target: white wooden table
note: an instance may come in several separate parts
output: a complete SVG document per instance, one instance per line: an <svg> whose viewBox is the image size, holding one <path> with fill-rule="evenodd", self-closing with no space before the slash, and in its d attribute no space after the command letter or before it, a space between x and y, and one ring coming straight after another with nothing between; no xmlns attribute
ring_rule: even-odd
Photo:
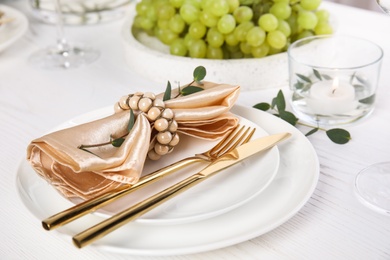
<svg viewBox="0 0 390 260"><path fill-rule="evenodd" d="M337 19L337 32L363 37L376 42L383 47L385 54L375 112L369 117L347 128L354 138L347 145L337 145L329 141L323 132L309 137L318 155L320 163L320 178L313 195L302 209L287 222L264 235L233 246L199 254L165 257L143 257L109 253L90 247L80 250L55 232L50 233L43 230L38 219L34 218L18 198L15 182L17 167L24 156L26 147L30 141L59 124L77 115L115 103L120 96L136 91L141 86L148 86L152 92L161 92L161 87L129 70L124 60L120 34L123 20L110 23L83 27L68 27L66 31L70 39L91 44L102 51L102 55L97 62L87 67L68 71L45 71L29 67L26 60L32 52L54 42L55 30L53 26L40 23L30 16L27 0L8 0L0 2L25 12L29 18L30 28L24 37L0 54L0 204L2 208L0 218L0 259L194 259L390 259L390 217L372 211L361 204L354 195L353 184L356 174L365 167L373 163L390 160L390 70L390 58L386 55L390 50L390 37L387 33L390 27L390 18L382 14L329 3L323 4ZM279 89L242 92L238 104L250 106L263 101L270 101Z"/></svg>

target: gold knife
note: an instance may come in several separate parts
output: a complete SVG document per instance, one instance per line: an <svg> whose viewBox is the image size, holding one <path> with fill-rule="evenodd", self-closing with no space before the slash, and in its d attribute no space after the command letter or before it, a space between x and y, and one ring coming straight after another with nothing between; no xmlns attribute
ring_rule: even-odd
<svg viewBox="0 0 390 260"><path fill-rule="evenodd" d="M164 190L105 220L78 234L73 237L73 242L79 249L101 238L120 227L146 213L166 201L218 172L243 160L255 154L268 149L272 147L281 141L291 136L291 133L283 133L269 136L263 137L242 145L230 152L226 154L197 173Z"/></svg>

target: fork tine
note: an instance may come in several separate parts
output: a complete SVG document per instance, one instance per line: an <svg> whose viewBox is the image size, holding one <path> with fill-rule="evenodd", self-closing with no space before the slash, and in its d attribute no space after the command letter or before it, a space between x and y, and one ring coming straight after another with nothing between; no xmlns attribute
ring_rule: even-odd
<svg viewBox="0 0 390 260"><path fill-rule="evenodd" d="M223 147L213 154L211 155L214 156L216 158L222 155L231 151L236 148L236 147L249 141L253 135L256 129L252 129L251 131L251 127L247 128L244 133L241 134L244 128L244 126L243 126L238 133L237 133L230 139L228 143L226 143L224 147Z"/></svg>
<svg viewBox="0 0 390 260"><path fill-rule="evenodd" d="M239 127L241 125L237 125L237 127L236 127L229 133L217 144L209 150L206 152L202 154L209 155L210 155L215 153L223 147L237 134L235 133L240 133L242 130L244 126L241 126L240 130Z"/></svg>

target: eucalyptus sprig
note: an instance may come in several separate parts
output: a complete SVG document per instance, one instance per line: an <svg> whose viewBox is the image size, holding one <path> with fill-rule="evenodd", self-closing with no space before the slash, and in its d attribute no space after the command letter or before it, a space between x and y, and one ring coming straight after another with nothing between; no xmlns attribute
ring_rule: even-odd
<svg viewBox="0 0 390 260"><path fill-rule="evenodd" d="M201 66L199 66L194 69L193 76L193 81L187 85L187 86L182 89L178 85L179 93L175 98L179 96L186 96L203 90L204 89L200 87L191 85L196 82L199 85L203 85L202 81L205 77L207 73L205 67ZM164 93L163 101L166 101L171 99L171 84L168 80L166 89Z"/></svg>
<svg viewBox="0 0 390 260"><path fill-rule="evenodd" d="M273 98L271 104L265 102L259 103L252 107L265 111L273 110L273 114L278 117L279 117L294 126L298 125L297 124L312 128L312 129L304 135L308 136L315 133L320 130L325 132L329 139L335 143L340 144L344 144L348 143L351 138L350 133L344 129L338 128L328 129L321 128L318 126L313 126L300 122L298 118L292 113L286 110L286 104L283 92L280 89L277 96Z"/></svg>

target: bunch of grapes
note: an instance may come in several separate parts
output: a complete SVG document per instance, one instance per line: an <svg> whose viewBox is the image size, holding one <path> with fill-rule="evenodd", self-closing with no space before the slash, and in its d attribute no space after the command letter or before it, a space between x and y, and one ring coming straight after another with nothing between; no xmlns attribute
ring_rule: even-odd
<svg viewBox="0 0 390 260"><path fill-rule="evenodd" d="M150 35L156 37L163 43L169 46L171 55L185 56L195 58L222 59L258 58L286 51L290 43L302 38L313 35L332 34L332 28L329 23L329 13L325 10L317 10L322 0L142 0L135 5L137 14L134 19L133 30L143 30Z"/></svg>

